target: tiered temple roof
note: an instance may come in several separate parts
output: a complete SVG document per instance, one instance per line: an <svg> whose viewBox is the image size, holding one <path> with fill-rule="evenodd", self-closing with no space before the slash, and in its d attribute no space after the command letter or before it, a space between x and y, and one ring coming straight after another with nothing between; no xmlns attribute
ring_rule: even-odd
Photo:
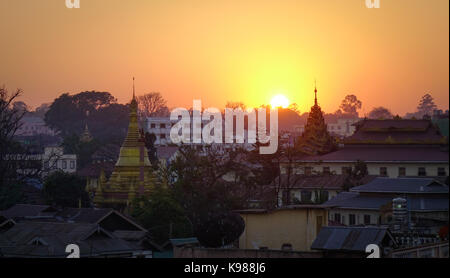
<svg viewBox="0 0 450 278"><path fill-rule="evenodd" d="M298 144L299 150L303 153L310 155L314 155L325 154L335 150L336 146L335 141L328 131L324 119L321 109L317 101L317 90L315 87L315 99L314 106L312 106L307 121L304 132L300 138Z"/></svg>

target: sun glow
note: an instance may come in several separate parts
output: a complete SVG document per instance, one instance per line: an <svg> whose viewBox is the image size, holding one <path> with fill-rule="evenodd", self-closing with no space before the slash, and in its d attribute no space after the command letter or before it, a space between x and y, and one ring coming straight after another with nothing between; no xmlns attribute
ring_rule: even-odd
<svg viewBox="0 0 450 278"><path fill-rule="evenodd" d="M283 108L287 108L289 105L289 100L283 95L275 95L271 100L270 104L272 108L276 108L280 107Z"/></svg>

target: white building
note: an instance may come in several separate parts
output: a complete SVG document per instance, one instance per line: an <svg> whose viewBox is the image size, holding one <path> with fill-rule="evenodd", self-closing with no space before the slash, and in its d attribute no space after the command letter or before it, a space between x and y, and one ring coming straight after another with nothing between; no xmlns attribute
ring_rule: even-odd
<svg viewBox="0 0 450 278"><path fill-rule="evenodd" d="M158 146L163 145L167 145L171 143L170 136L170 132L171 128L175 122L172 123L172 122L169 117L148 117L147 120L147 132L154 134L156 137L155 145Z"/></svg>
<svg viewBox="0 0 450 278"><path fill-rule="evenodd" d="M341 118L343 119L337 119L337 122L329 123L327 123L327 129L329 133L333 135L337 135L341 137L346 137L350 136L355 132L356 128L353 124L359 121L361 119L357 118L347 119Z"/></svg>
<svg viewBox="0 0 450 278"><path fill-rule="evenodd" d="M44 135L49 135L53 136L57 133L52 129L46 125L44 120L38 117L24 117L20 120L21 125L18 129L15 135L20 136L30 136L43 134Z"/></svg>
<svg viewBox="0 0 450 278"><path fill-rule="evenodd" d="M147 132L154 134L156 138L155 142L155 146L166 146L172 144L170 137L170 131L173 125L175 125L179 120L171 121L169 117L148 117L146 125L147 129ZM210 145L214 146L214 147L225 151L231 149L242 147L248 150L253 149L253 144L248 142L248 131L244 128L244 143L234 143L220 144L214 143ZM190 129L190 142L193 142L193 128L192 117L191 119L191 123L183 127L183 129ZM210 120L202 120L202 123L196 123L196 128L202 130L204 126L210 122ZM225 132L225 123L223 119L222 124L222 139L224 143L226 135ZM201 146L210 144L198 143L191 143L194 145ZM187 137L187 132L182 135Z"/></svg>
<svg viewBox="0 0 450 278"><path fill-rule="evenodd" d="M43 172L48 173L56 171L62 171L66 173L75 173L77 168L77 156L74 154L64 154L62 147L45 147L44 153L41 157L43 165Z"/></svg>

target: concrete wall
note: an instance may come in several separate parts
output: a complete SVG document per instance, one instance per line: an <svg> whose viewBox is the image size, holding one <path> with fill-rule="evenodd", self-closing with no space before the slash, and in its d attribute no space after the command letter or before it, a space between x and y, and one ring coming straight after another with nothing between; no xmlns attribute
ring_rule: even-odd
<svg viewBox="0 0 450 278"><path fill-rule="evenodd" d="M298 208L294 209L281 209L266 213L253 213L241 214L245 222L245 229L239 240L239 248L244 249L258 249L262 247L266 247L273 250L281 250L282 244L291 244L294 251L311 251L310 247L317 235L319 226L326 226L328 219L326 210L319 208ZM318 223L319 217L321 217L321 224Z"/></svg>

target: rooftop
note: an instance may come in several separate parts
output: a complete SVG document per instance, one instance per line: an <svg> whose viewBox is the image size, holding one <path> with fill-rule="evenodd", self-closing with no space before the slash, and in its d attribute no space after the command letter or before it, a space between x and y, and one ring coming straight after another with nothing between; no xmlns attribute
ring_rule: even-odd
<svg viewBox="0 0 450 278"><path fill-rule="evenodd" d="M312 244L311 249L322 250L356 251L361 252L365 252L366 248L369 244L376 244L381 246L381 243L386 236L392 237L386 228L376 227L322 227L317 237Z"/></svg>
<svg viewBox="0 0 450 278"><path fill-rule="evenodd" d="M373 192L384 193L410 193L408 194L416 193L420 194L433 193L449 193L449 187L442 183L433 179L427 178L397 178L377 177L371 181L366 184L352 188L351 191L356 192Z"/></svg>
<svg viewBox="0 0 450 278"><path fill-rule="evenodd" d="M387 142L397 144L408 144L412 143L421 144L434 144L445 143L445 139L440 132L439 129L434 126L430 120L397 119L376 120L374 119L365 119L355 124L356 130L354 134L345 140L345 144L365 144L369 143L374 144L382 144Z"/></svg>
<svg viewBox="0 0 450 278"><path fill-rule="evenodd" d="M342 192L322 205L331 208L349 209L366 210L374 210L378 211L384 207L389 209L392 208L392 201L395 196L381 196L377 195L373 196L365 195L361 195L356 192ZM415 197L407 196L407 207L409 211L418 211L422 212L431 211L448 211L449 207L449 201L448 197Z"/></svg>
<svg viewBox="0 0 450 278"><path fill-rule="evenodd" d="M369 162L448 162L449 160L449 154L448 149L446 150L438 146L408 145L357 145L347 146L338 150L324 155L308 156L299 156L296 161L313 162L321 161L328 162L354 162L358 160Z"/></svg>

